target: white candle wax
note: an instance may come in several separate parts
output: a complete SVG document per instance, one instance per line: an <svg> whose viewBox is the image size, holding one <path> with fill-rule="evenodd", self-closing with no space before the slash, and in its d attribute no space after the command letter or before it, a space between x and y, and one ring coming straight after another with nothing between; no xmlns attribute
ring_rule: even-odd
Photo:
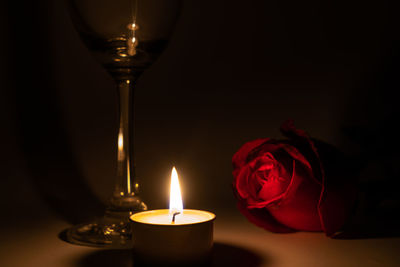
<svg viewBox="0 0 400 267"><path fill-rule="evenodd" d="M168 209L163 209L161 210L156 210L143 212L136 214L132 216L132 220L142 223L161 225L177 225L194 224L208 221L214 219L215 215L209 212L205 211L185 209L182 213L175 216L175 222L172 222L173 215L171 213Z"/></svg>

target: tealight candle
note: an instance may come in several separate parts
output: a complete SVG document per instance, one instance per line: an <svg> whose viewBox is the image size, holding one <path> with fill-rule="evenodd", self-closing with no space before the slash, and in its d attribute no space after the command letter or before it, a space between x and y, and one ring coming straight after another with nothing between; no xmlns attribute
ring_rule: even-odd
<svg viewBox="0 0 400 267"><path fill-rule="evenodd" d="M171 176L170 205L169 209L152 210L137 213L131 216L134 253L134 261L143 263L165 265L186 265L203 262L208 259L213 243L213 223L215 216L213 213L205 211L188 209L183 209L178 177L176 170L173 168Z"/></svg>

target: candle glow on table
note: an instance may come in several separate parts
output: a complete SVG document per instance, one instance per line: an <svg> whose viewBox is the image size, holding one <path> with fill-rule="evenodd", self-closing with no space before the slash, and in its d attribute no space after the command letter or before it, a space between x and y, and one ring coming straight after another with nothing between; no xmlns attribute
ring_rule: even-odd
<svg viewBox="0 0 400 267"><path fill-rule="evenodd" d="M188 209L183 209L183 206L177 171L174 167L171 174L170 199L170 205L169 209L152 210L136 213L131 216L135 257L143 261L159 261L159 263L186 263L203 261L209 256L213 242L213 222L215 218L215 214L207 211Z"/></svg>

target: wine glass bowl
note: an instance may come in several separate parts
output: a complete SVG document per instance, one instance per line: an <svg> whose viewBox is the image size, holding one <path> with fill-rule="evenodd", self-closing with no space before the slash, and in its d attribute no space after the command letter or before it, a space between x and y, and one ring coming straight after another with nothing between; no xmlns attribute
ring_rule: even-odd
<svg viewBox="0 0 400 267"><path fill-rule="evenodd" d="M132 75L137 77L148 67L155 61L165 48L167 44L177 19L180 8L180 1L175 0L171 1L157 0L123 0L111 1L103 0L99 1L93 0L70 0L69 5L71 12L73 22L86 46L93 54L98 62L100 62L114 78L120 79Z"/></svg>
<svg viewBox="0 0 400 267"><path fill-rule="evenodd" d="M83 245L119 248L132 247L129 217L133 213L148 209L139 194L139 186L135 173L133 141L134 126L133 119L133 110L135 82L141 74L147 68L155 61L165 48L178 18L181 2L177 0L71 0L67 2L72 21L84 44L95 58L115 80L117 87L119 114L119 126L116 132L117 156L117 169L114 190L103 218L74 226L67 231L67 239L72 243Z"/></svg>

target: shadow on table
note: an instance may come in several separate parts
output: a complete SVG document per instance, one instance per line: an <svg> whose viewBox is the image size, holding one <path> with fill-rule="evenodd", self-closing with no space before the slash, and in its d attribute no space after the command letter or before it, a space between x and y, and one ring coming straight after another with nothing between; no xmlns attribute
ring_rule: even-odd
<svg viewBox="0 0 400 267"><path fill-rule="evenodd" d="M393 180L400 180L393 175L392 177L376 181L363 182L359 187L359 191L358 202L354 209L354 213L349 219L344 227L342 232L333 237L337 239L363 239L386 238L396 238L400 237L400 219L398 215L400 211L400 197L397 192L400 182Z"/></svg>
<svg viewBox="0 0 400 267"><path fill-rule="evenodd" d="M377 222L373 222L371 221L367 223L355 225L351 225L344 229L344 231L334 236L335 239L351 240L352 239L365 239L388 238L396 238L400 237L400 231L399 227L400 223L400 220L384 220Z"/></svg>
<svg viewBox="0 0 400 267"><path fill-rule="evenodd" d="M261 257L253 252L243 248L231 245L220 243L215 243L214 246L212 260L209 265L210 267L217 266L255 267L259 266L263 263ZM78 267L130 267L135 266L131 250L100 250L93 253L86 255L79 260L77 264Z"/></svg>
<svg viewBox="0 0 400 267"><path fill-rule="evenodd" d="M216 243L214 244L212 260L210 266L235 266L239 267L243 266L250 267L254 267L261 266L263 260L260 255L259 255L254 252L244 248L226 244L220 243Z"/></svg>
<svg viewBox="0 0 400 267"><path fill-rule="evenodd" d="M73 244L68 240L67 235L68 229L65 229L63 230L58 234L58 238L63 241L69 243Z"/></svg>

